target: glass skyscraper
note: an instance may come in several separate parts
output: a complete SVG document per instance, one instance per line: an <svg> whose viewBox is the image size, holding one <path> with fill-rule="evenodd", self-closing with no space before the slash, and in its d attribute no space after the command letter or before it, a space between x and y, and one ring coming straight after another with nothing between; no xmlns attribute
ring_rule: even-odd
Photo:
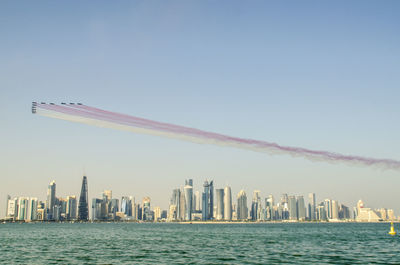
<svg viewBox="0 0 400 265"><path fill-rule="evenodd" d="M89 214L88 207L88 190L87 177L85 176L83 176L81 191L78 208L78 220L83 221L88 221Z"/></svg>

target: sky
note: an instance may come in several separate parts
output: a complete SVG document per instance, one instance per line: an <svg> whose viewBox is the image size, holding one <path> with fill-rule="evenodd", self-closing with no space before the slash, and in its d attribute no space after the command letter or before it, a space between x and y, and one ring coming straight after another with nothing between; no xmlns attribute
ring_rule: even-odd
<svg viewBox="0 0 400 265"><path fill-rule="evenodd" d="M88 176L89 198L100 197L103 190L112 189L114 198L132 194L138 203L146 196L151 196L151 205L166 209L173 189L183 186L185 179L193 178L195 191L201 190L203 181L213 179L216 189L231 185L234 198L242 188L251 202L253 190L260 190L263 197L273 194L277 200L282 193L305 196L314 191L318 201L330 198L353 208L360 198L370 208L394 208L396 215L400 214L398 191L400 171L315 162L288 156L276 156L244 150L199 144L72 123L31 114L31 102L78 102L108 110L229 135L346 154L400 160L400 103L400 33L400 1L118 1L55 2L51 1L0 1L0 100L0 217L5 215L6 195L36 197L45 201L47 186L54 179L57 185L57 196L79 195L83 173Z"/></svg>

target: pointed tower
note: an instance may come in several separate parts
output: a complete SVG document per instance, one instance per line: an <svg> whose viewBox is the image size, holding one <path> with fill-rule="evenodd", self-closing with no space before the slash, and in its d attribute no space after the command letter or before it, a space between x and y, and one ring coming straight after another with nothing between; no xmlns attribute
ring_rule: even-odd
<svg viewBox="0 0 400 265"><path fill-rule="evenodd" d="M85 176L83 176L81 191L78 208L78 220L83 221L88 221L88 194L87 177Z"/></svg>

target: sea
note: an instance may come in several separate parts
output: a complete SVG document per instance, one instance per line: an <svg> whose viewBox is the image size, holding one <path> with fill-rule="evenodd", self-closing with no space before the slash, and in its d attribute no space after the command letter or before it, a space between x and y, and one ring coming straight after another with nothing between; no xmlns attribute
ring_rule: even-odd
<svg viewBox="0 0 400 265"><path fill-rule="evenodd" d="M157 223L6 223L0 225L0 264L7 264L400 264L400 236L387 235L391 225L387 223L251 223L239 224L235 223L221 224ZM399 231L399 224L395 224L395 229Z"/></svg>

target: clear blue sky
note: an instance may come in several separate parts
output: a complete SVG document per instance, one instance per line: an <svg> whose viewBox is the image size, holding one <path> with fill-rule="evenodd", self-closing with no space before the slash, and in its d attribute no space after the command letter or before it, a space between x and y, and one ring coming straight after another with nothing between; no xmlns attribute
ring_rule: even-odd
<svg viewBox="0 0 400 265"><path fill-rule="evenodd" d="M100 196L103 189L112 189L115 196L134 195L138 201L148 194L152 199L152 206L159 205L166 209L173 188L183 185L185 178L193 177L197 191L205 178L213 178L217 187L231 185L234 196L244 187L250 200L254 189L261 189L263 197L271 193L277 197L282 193L301 194L316 192L318 200L332 198L351 207L362 197L367 206L393 208L400 214L398 190L400 183L399 172L311 162L286 156L271 156L248 151L182 142L174 140L92 127L36 116L30 113L31 101L62 102L78 102L110 110L242 137L259 139L283 144L371 157L400 159L400 86L400 1L118 1L91 1L68 3L49 1L0 1L0 115L0 216L4 215L6 193L15 196L35 196L45 200L47 184L56 179L58 196L79 195L82 174L85 169L89 182L90 197Z"/></svg>

